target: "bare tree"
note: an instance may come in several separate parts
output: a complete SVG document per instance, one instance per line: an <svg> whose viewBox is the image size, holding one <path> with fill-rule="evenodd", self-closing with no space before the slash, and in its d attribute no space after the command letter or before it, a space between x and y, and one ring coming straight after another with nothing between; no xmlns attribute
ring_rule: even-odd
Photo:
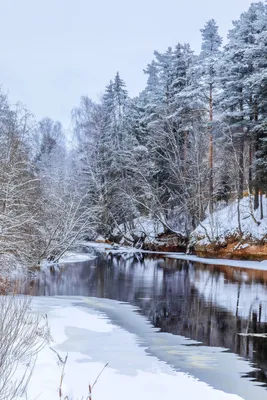
<svg viewBox="0 0 267 400"><path fill-rule="evenodd" d="M17 396L23 395L26 389L35 364L36 357L39 352L50 339L50 335L46 316L40 316L32 311L30 298L24 296L13 295L9 296L1 296L0 299L0 400L12 400Z"/></svg>

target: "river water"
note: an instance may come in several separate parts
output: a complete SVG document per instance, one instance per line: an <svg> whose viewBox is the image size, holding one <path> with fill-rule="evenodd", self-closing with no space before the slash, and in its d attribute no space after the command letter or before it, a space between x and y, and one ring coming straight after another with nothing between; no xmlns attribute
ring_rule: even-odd
<svg viewBox="0 0 267 400"><path fill-rule="evenodd" d="M188 373L218 389L237 394L246 399L267 399L267 272L226 266L216 266L159 256L134 257L130 255L110 255L96 252L96 258L85 262L64 265L58 270L51 270L27 282L22 292L38 296L79 296L90 297L89 302L94 309L104 311L113 322L140 337L140 345L146 347L148 355L154 355L174 368ZM143 315L153 330L147 329L145 324L137 323L124 306L124 302L134 307L134 313ZM117 301L116 311L108 305L108 299Z"/></svg>

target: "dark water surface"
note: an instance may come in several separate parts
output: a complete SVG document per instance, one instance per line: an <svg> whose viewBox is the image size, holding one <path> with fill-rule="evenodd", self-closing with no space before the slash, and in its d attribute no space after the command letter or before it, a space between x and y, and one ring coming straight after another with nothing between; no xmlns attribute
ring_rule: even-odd
<svg viewBox="0 0 267 400"><path fill-rule="evenodd" d="M231 353L238 355L249 362L250 367L239 370L237 375L234 365L217 366L222 381L226 368L230 377L233 368L232 376L236 381L236 387L246 387L247 399L267 399L267 272L226 266L213 266L189 261L158 257L150 255L140 259L128 255L116 256L98 254L95 259L84 262L64 265L60 270L50 271L35 279L30 281L25 285L24 292L40 296L62 295L67 296L86 296L111 299L137 306L140 313L146 317L160 331L195 340L187 346L196 346L204 354L220 348L225 357ZM212 374L196 368L182 367L177 356L165 360L175 368L184 370L220 389L227 391L227 382L222 383L219 378L210 379ZM241 389L235 393L245 396ZM229 391L233 392L233 383ZM236 358L231 359L234 364Z"/></svg>

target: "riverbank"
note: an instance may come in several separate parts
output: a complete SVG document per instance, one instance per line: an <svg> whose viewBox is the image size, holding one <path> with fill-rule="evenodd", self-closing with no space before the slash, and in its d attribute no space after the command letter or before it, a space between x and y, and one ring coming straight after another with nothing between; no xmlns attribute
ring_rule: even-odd
<svg viewBox="0 0 267 400"><path fill-rule="evenodd" d="M263 243L252 241L247 240L243 242L233 238L225 239L225 243L223 245L217 244L196 244L194 248L194 253L198 256L204 258L211 258L228 259L244 261L263 261L267 260L267 243Z"/></svg>
<svg viewBox="0 0 267 400"><path fill-rule="evenodd" d="M182 243L181 239L174 234L162 234L160 238L156 239L154 242L145 244L143 249L158 252L164 252L187 253L188 251L192 254L202 258L239 260L252 261L262 261L267 260L267 244L261 240L253 240L249 238L231 237L231 236L224 238L224 241L210 243L205 240L205 244L202 244L203 240L197 241L193 244L190 244L189 240L184 240Z"/></svg>
<svg viewBox="0 0 267 400"><path fill-rule="evenodd" d="M112 241L121 245L127 246L127 245L157 252L180 252L193 254L203 258L260 261L267 260L267 200L265 196L262 199L262 205L261 209L254 210L253 204L254 200L254 196L248 196L241 199L235 199L228 203L222 202L218 202L214 207L214 212L211 214L207 212L205 218L193 231L189 232L183 225L176 223L176 230L172 231L170 230L166 231L166 226L149 216L134 219L131 224L120 225L113 233Z"/></svg>
<svg viewBox="0 0 267 400"><path fill-rule="evenodd" d="M221 240L210 242L208 241L206 236L196 239L193 237L183 240L178 236L174 234L161 234L160 236L151 241L147 241L142 247L142 251L150 251L158 253L160 252L169 253L188 253L206 259L220 259L223 261L224 259L246 261L263 261L267 260L267 241L260 239L258 240L247 237L242 238L238 235L225 237ZM107 241L106 243L111 244L112 242Z"/></svg>
<svg viewBox="0 0 267 400"><path fill-rule="evenodd" d="M267 200L265 196L262 199L262 209L254 210L253 204L254 200L254 196L247 196L240 200L237 199L228 204L218 204L217 209L206 217L190 235L189 245L198 256L212 258L224 258L242 260L261 261L267 259Z"/></svg>
<svg viewBox="0 0 267 400"><path fill-rule="evenodd" d="M104 252L111 255L120 255L125 256L143 254L164 256L164 257L190 261L197 262L210 265L215 265L236 267L256 270L263 271L267 271L267 260L259 261L229 259L211 258L202 257L197 255L188 254L181 252L173 252L155 251L140 249L134 247L130 247L115 245L109 243L101 242L83 242L83 245L93 248L101 252Z"/></svg>
<svg viewBox="0 0 267 400"><path fill-rule="evenodd" d="M104 399L117 400L123 399L134 400L160 400L164 398L171 400L178 397L182 399L229 400L242 400L237 394L229 394L242 391L235 388L231 391L228 384L228 393L214 388L188 374L181 371L177 372L164 361L160 360L156 353L163 350L152 338L164 340L170 351L177 351L183 354L184 364L193 367L192 361L198 357L196 353L204 352L194 367L199 369L208 368L215 362L221 362L222 357L230 359L235 367L228 375L229 380L234 383L238 376L238 368L249 370L249 366L232 354L222 355L219 349L213 349L213 360L205 348L198 349L194 346L185 351L186 339L178 336L168 335L174 342L167 343L166 334L159 332L146 322L145 318L135 313L133 307L105 299L90 299L78 297L66 298L39 298L34 301L35 309L40 313L47 314L53 340L51 345L42 350L37 359L36 365L28 389L28 398L59 400L58 390L63 366L58 360L58 356L51 348L57 352L63 361L68 353L62 388L62 397L75 398L79 399L88 395L88 384L93 385L99 373L103 371L92 391L92 398L96 400ZM251 390L261 396L263 390L252 387L249 381L244 381L245 390ZM113 314L118 316L123 315L123 328L118 321L115 325L111 318ZM141 336L142 329L148 333L146 338ZM147 353L147 345L151 351ZM104 370L106 363L110 363Z"/></svg>

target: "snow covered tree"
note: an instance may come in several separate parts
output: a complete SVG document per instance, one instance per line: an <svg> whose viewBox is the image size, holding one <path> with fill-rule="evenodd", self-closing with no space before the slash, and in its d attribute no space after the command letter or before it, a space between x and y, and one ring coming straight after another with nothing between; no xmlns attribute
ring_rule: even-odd
<svg viewBox="0 0 267 400"><path fill-rule="evenodd" d="M96 104L87 97L83 96L78 107L73 110L72 115L74 125L74 129L77 145L72 154L77 159L78 175L78 179L82 188L86 188L87 192L87 206L93 216L93 223L91 227L102 234L109 234L109 229L110 219L108 209L109 166L111 161L109 154L109 138L106 131L108 116L104 110L102 104Z"/></svg>
<svg viewBox="0 0 267 400"><path fill-rule="evenodd" d="M174 51L169 47L165 53L154 52L156 59L150 63L145 71L148 75L147 86L140 97L145 103L143 120L146 126L147 136L146 144L151 161L151 178L147 189L154 201L147 206L150 211L167 229L176 231L180 224L187 233L203 213L205 200L197 210L191 201L190 195L194 196L193 183L192 168L198 153L195 143L201 138L204 146L206 142L202 137L204 112L202 103L199 99L199 92L194 68L196 59L188 44L183 45L178 44ZM204 179L205 173L201 165L201 174ZM205 154L201 149L202 155L205 161ZM207 196L203 185L203 193ZM176 212L176 218L173 217Z"/></svg>
<svg viewBox="0 0 267 400"><path fill-rule="evenodd" d="M60 122L51 120L51 119L47 117L43 119L39 122L38 132L37 130L36 135L36 140L39 145L39 151L36 157L37 161L45 154L48 155L52 152L55 146L59 146L63 147L65 144L65 140L64 135L62 131L62 126Z"/></svg>
<svg viewBox="0 0 267 400"><path fill-rule="evenodd" d="M229 41L225 48L221 61L220 70L220 78L223 90L220 96L220 107L223 113L223 121L226 122L231 129L235 139L235 146L239 154L239 180L238 189L239 197L242 197L244 188L244 181L247 181L251 193L253 183L255 194L255 210L259 205L259 194L261 190L259 183L259 175L257 170L261 131L260 127L264 112L264 102L260 101L264 96L262 89L264 85L264 79L266 62L262 46L264 46L264 31L266 31L266 7L260 2L251 5L249 9L241 15L240 19L234 22L234 27L229 33L228 37ZM248 163L248 174L245 173L245 168ZM252 161L255 156L257 161ZM261 103L263 107L261 110Z"/></svg>
<svg viewBox="0 0 267 400"><path fill-rule="evenodd" d="M136 102L130 101L123 81L117 72L114 81L109 82L100 104L95 104L87 98L83 98L80 105L76 110L76 118L75 123L78 142L78 152L82 167L84 179L89 190L89 200L88 207L98 209L99 216L96 220L99 232L106 235L111 235L112 229L121 223L125 223L133 218L136 207L129 202L128 196L131 191L133 174L131 157L133 149L138 143L137 123L139 125L138 117L133 118L132 111L136 110Z"/></svg>
<svg viewBox="0 0 267 400"><path fill-rule="evenodd" d="M76 166L65 146L65 139L61 124L47 118L39 122L39 128L37 134L40 139L40 147L36 159L36 173L39 180L40 199L39 200L39 243L38 247L39 251L39 262L43 259L48 259L52 261L56 261L72 246L87 235L90 223L90 211L86 206L87 188L81 187L77 178L77 171Z"/></svg>
<svg viewBox="0 0 267 400"><path fill-rule="evenodd" d="M32 118L28 111L23 108L19 105L12 109L9 104L6 96L1 93L0 102L0 125L1 129L0 142L1 149L0 160L0 256L2 268L5 264L11 267L18 264L25 266L31 266L36 260L38 224L38 213L37 200L39 195L38 190L38 180L34 172L34 167L32 163L29 142L32 125Z"/></svg>
<svg viewBox="0 0 267 400"><path fill-rule="evenodd" d="M201 52L199 56L199 60L201 75L200 84L202 89L203 101L208 110L209 116L208 131L209 129L209 170L210 168L209 184L210 210L213 211L214 194L213 169L213 128L215 96L217 85L216 87L217 77L217 68L220 52L220 48L222 44L222 39L218 33L218 27L214 19L209 20L201 31L202 35L202 43Z"/></svg>
<svg viewBox="0 0 267 400"><path fill-rule="evenodd" d="M42 119L34 130L32 116L21 107L11 107L6 97L0 92L0 167L0 252L24 263L33 263L45 257L55 260L74 242L95 232L111 237L115 227L119 231L121 225L133 227L136 217L145 216L161 222L166 231L187 234L204 218L207 209L212 216L218 203L237 197L239 205L247 184L249 195L254 194L254 209L260 208L263 218L262 196L267 190L267 26L267 3L254 3L234 22L225 47L221 50L222 42L216 22L211 18L201 30L202 42L200 54L196 55L187 43L178 43L174 48L168 47L164 52L154 51L154 58L144 71L147 77L146 86L139 96L130 99L125 83L118 72L109 83L98 103L85 96L81 98L79 106L72 110L75 144L71 150L67 149L62 125L48 118ZM16 244L17 237L20 245L18 250Z"/></svg>

